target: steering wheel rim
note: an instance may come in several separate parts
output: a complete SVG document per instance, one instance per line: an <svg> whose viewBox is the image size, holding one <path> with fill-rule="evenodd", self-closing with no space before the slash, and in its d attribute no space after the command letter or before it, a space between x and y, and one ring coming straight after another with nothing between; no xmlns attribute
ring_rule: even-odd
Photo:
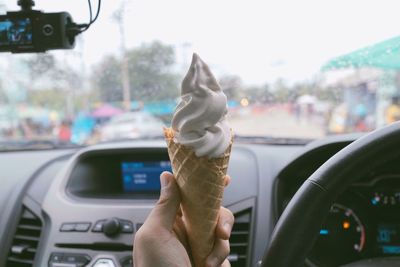
<svg viewBox="0 0 400 267"><path fill-rule="evenodd" d="M269 245L264 255L261 266L266 267L286 267L303 266L305 259L318 235L319 229L327 215L330 207L338 196L350 185L384 162L400 155L400 149L392 149L395 148L400 148L400 122L397 122L368 134L355 141L337 153L321 166L306 180L293 197L285 209L277 223L271 237ZM357 175L354 174L357 169Z"/></svg>

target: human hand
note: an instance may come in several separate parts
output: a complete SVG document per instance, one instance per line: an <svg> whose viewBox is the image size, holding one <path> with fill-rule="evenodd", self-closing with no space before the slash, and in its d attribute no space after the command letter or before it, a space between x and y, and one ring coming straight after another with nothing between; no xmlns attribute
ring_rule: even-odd
<svg viewBox="0 0 400 267"><path fill-rule="evenodd" d="M134 262L136 267L179 267L192 266L190 249L188 244L186 230L180 207L181 200L178 187L172 173L165 172L160 175L161 187L160 198L143 225L136 234L134 242ZM234 221L233 215L228 209L221 207L219 213L219 217L215 231L216 237L214 248L206 260L206 267L229 267L231 263L226 259L229 254L229 239ZM229 176L225 176L225 185L229 184L230 180Z"/></svg>

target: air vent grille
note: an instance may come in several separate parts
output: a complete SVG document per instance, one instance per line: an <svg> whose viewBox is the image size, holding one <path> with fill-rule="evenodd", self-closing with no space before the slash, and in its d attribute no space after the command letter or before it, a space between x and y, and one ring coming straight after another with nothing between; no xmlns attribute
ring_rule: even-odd
<svg viewBox="0 0 400 267"><path fill-rule="evenodd" d="M42 224L39 218L34 215L31 211L24 207L23 208L21 215L13 241L7 259L6 267L29 267L33 266L34 259L38 245L42 228Z"/></svg>
<svg viewBox="0 0 400 267"><path fill-rule="evenodd" d="M249 247L250 230L251 220L251 209L248 209L236 214L235 215L235 222L232 231L230 241L230 254L228 258L230 262L232 267L241 267L248 266L249 262L248 263Z"/></svg>

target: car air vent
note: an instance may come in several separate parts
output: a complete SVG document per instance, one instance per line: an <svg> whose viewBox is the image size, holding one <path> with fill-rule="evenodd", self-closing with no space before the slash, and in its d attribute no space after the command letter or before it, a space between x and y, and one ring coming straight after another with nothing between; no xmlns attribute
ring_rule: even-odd
<svg viewBox="0 0 400 267"><path fill-rule="evenodd" d="M232 267L243 267L249 265L248 258L249 260L249 239L250 235L251 215L251 209L248 209L236 214L235 215L235 222L231 233L230 242L230 254L228 258L230 262Z"/></svg>
<svg viewBox="0 0 400 267"><path fill-rule="evenodd" d="M33 266L35 256L39 241L42 228L42 224L40 219L34 215L31 211L24 207L23 207L21 215L13 241L12 245L7 258L6 267L29 267Z"/></svg>

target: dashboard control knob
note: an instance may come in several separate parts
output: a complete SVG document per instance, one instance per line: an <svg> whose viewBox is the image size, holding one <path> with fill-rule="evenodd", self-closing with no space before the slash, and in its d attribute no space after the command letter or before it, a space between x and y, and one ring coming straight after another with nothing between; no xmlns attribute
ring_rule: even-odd
<svg viewBox="0 0 400 267"><path fill-rule="evenodd" d="M119 233L120 231L120 223L118 219L116 218L110 218L105 221L103 225L103 230L104 234L110 237L115 235Z"/></svg>
<svg viewBox="0 0 400 267"><path fill-rule="evenodd" d="M91 266L95 267L116 267L115 263L110 259L105 258L101 258L96 261L94 265Z"/></svg>

